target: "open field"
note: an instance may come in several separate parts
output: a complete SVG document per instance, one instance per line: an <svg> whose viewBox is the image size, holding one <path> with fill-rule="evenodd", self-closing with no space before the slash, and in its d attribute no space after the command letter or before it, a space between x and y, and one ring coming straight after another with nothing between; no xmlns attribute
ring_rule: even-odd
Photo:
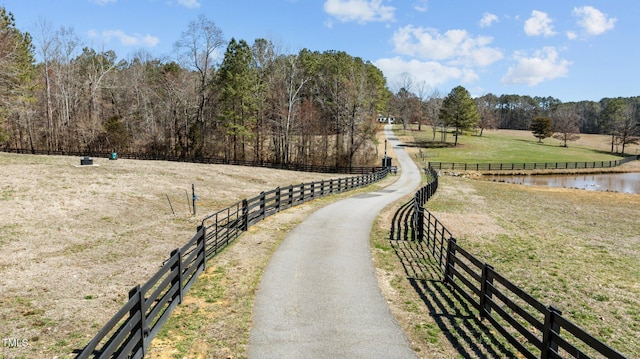
<svg viewBox="0 0 640 359"><path fill-rule="evenodd" d="M412 130L402 130L400 126L396 126L395 132L402 138L406 138L411 150L421 151L427 161L442 162L493 163L519 163L604 161L617 160L622 157L610 153L610 137L605 135L581 134L579 140L568 143L568 147L561 147L561 142L552 138L545 139L541 144L529 131L501 130L485 130L483 136L467 135L459 135L459 142L457 147L452 147L454 139L452 134L448 134L446 146L439 142L432 142L433 136L431 129L424 127L422 131ZM628 145L624 152L629 155L640 155L640 145ZM441 134L437 133L436 139L439 140Z"/></svg>
<svg viewBox="0 0 640 359"><path fill-rule="evenodd" d="M28 339L28 348L11 349L0 347L0 357L66 357L74 349L83 347L121 306L131 288L146 281L169 256L169 252L190 239L201 219L206 215L245 198L275 187L345 176L332 174L302 173L258 168L151 161L93 159L97 166L78 167L79 157L19 155L0 153L0 278L0 337ZM187 197L191 198L191 184L195 184L197 203L197 216L190 216ZM172 214L170 200L176 215Z"/></svg>

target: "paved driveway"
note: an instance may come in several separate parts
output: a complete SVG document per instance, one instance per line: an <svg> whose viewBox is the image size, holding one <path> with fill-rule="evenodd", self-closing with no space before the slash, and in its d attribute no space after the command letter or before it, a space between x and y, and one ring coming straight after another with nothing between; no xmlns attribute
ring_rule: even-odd
<svg viewBox="0 0 640 359"><path fill-rule="evenodd" d="M417 358L406 337L391 313L377 283L370 254L370 233L376 216L388 204L416 191L421 181L420 171L387 127L385 133L396 154L395 163L400 166L399 178L394 184L382 190L357 195L334 203L315 212L290 232L273 255L261 280L253 308L253 326L251 330L248 351L250 358Z"/></svg>

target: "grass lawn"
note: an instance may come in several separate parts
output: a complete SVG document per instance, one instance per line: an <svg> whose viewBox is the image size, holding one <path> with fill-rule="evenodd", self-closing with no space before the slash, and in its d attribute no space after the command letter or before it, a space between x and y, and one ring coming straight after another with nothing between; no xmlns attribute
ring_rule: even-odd
<svg viewBox="0 0 640 359"><path fill-rule="evenodd" d="M526 163L604 161L617 160L622 157L610 152L610 136L583 134L578 141L568 143L568 147L562 147L560 141L550 138L546 139L541 143L528 131L496 130L485 130L482 136L470 135L460 135L457 147L453 146L454 136L448 133L446 145L439 141L440 133L436 135L436 141L432 141L433 133L430 128L424 126L421 132L416 129L402 130L401 126L395 126L395 133L401 138L407 139L407 145L418 148L418 157L425 156L426 161L441 162L496 163ZM640 147L635 144L625 149L626 154L637 154Z"/></svg>

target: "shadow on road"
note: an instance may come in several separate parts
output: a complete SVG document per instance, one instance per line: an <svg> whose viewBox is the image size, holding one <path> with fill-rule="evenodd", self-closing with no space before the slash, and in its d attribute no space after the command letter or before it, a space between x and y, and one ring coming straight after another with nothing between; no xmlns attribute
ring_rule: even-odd
<svg viewBox="0 0 640 359"><path fill-rule="evenodd" d="M404 234L410 231L395 227L396 233L391 235L390 242L403 267L410 284L425 305L427 310L447 339L463 358L517 358L513 349L508 344L504 344L498 340L499 334L489 325L479 319L470 305L461 297L442 282L442 271L439 265L439 261L431 255L427 243L401 239L411 237ZM410 216L405 209L402 214L398 215L399 223L406 222L402 219Z"/></svg>

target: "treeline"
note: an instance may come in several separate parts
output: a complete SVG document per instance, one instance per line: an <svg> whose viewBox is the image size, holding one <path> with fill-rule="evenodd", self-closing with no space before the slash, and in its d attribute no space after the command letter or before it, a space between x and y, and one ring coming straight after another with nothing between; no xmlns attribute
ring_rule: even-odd
<svg viewBox="0 0 640 359"><path fill-rule="evenodd" d="M0 7L0 106L0 146L33 150L70 151L112 151L184 157L210 157L226 159L341 166L370 165L377 159L375 136L378 129L377 114L383 111L390 95L382 72L370 63L338 51L315 52L305 49L296 54L285 54L271 41L259 38L250 44L243 40L225 40L221 29L204 16L192 21L175 44L175 59L166 61L141 51L127 60L118 60L115 51L98 51L82 46L73 30L62 27L54 29L43 21L34 37L17 29L12 15ZM216 61L215 54L225 54ZM35 62L36 51L41 62Z"/></svg>
<svg viewBox="0 0 640 359"><path fill-rule="evenodd" d="M403 124L415 123L421 131L423 126L429 126L433 132L433 141L439 140L446 141L447 128L454 127L458 131L476 130L481 136L484 129L500 129L531 130L538 120L543 119L549 122L549 135L562 140L566 147L568 141L578 139L580 133L611 135L611 152L624 153L625 145L640 143L640 96L624 98L604 98L598 102L592 101L569 102L563 103L558 99L551 97L532 97L524 95L505 95L497 96L490 93L473 99L475 103L472 119L460 127L459 120L453 121L447 120L447 109L443 107L447 98L453 96L458 88L454 88L451 93L443 98L437 91L430 92L426 91L427 86L417 86L406 80L404 85L390 100L392 111ZM458 111L465 113L460 106L452 106Z"/></svg>
<svg viewBox="0 0 640 359"><path fill-rule="evenodd" d="M519 95L504 95L498 96L491 94L487 94L476 100L492 109L498 128L523 130L529 129L533 119L537 117L548 117L552 118L560 111L565 116L570 116L574 117L580 133L599 134L607 134L611 123L607 117L612 102L622 102L622 106L634 107L640 105L640 97L618 98L604 98L599 101L562 102L552 97L535 97Z"/></svg>
<svg viewBox="0 0 640 359"><path fill-rule="evenodd" d="M44 20L37 24L34 35L17 29L12 15L0 6L0 147L32 150L107 152L111 151L183 158L201 157L310 165L349 166L372 165L377 157L375 142L379 116L394 117L402 122L430 126L434 140L446 141L447 127L451 126L441 110L445 97L424 84L413 84L408 74L398 93L391 94L381 71L370 63L341 51L318 52L304 49L296 54L285 53L271 41L259 38L250 44L243 40L226 40L221 29L203 15L191 22L174 45L174 59L162 59L141 51L122 61L113 50L99 51L83 46L73 30L65 27L54 28ZM612 135L612 148L638 140L638 97L564 103L555 98L488 94L474 99L480 118L471 122L479 132L491 128L530 130L534 118L552 118L554 130L570 140L577 133L599 133Z"/></svg>
<svg viewBox="0 0 640 359"><path fill-rule="evenodd" d="M580 133L599 134L609 134L611 122L608 116L615 107L628 107L629 116L634 117L635 107L640 106L640 96L621 98L604 98L599 101L564 102L552 97L533 97L526 95L495 95L491 93L475 98L481 117L479 124L480 128L494 128L520 130L529 130L533 119L537 117L555 117L561 113L574 119ZM442 105L443 97L438 91L426 92L423 87L412 85L409 90L403 86L392 98L394 111L397 117L405 121L426 125L439 124L439 111Z"/></svg>

